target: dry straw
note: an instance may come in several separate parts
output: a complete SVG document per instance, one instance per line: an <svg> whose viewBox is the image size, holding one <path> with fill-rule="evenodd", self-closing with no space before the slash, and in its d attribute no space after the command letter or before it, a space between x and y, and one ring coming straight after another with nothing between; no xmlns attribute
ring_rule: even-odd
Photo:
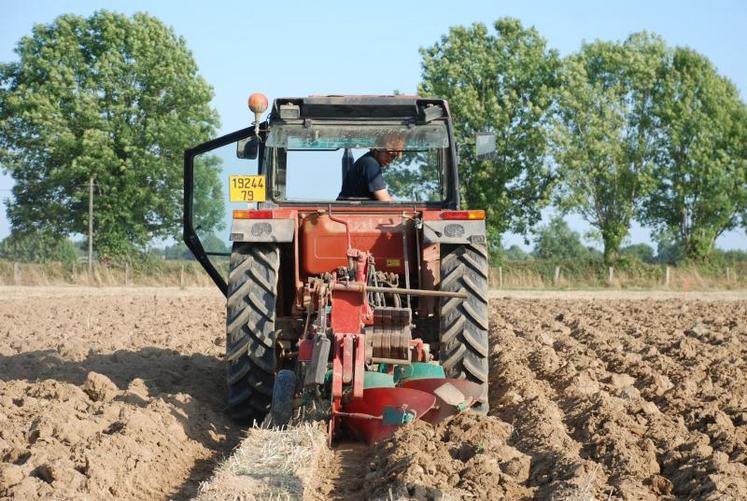
<svg viewBox="0 0 747 501"><path fill-rule="evenodd" d="M314 480L319 464L329 456L330 452L326 444L327 436L322 426L318 423L305 422L286 428L253 428L248 431L247 436L229 458L220 464L213 479L202 484L197 499L204 501L229 498L234 499L302 499Z"/></svg>

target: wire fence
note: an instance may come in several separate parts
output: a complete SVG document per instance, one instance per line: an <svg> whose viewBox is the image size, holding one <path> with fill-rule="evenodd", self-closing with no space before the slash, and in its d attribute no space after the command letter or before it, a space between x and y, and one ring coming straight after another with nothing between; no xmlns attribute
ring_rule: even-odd
<svg viewBox="0 0 747 501"><path fill-rule="evenodd" d="M50 263L24 263L8 261L0 261L0 285L15 286L73 285L103 287L124 286L155 286L182 287L209 286L214 283L197 262L186 260L182 261L163 261L157 264L139 265L132 265L128 263L94 263L89 271L87 263L76 263L66 264L54 262Z"/></svg>
<svg viewBox="0 0 747 501"><path fill-rule="evenodd" d="M643 289L697 290L718 289L738 289L747 288L747 262L738 262L729 264L696 266L692 265L679 266L653 265L638 263L634 266L610 267L600 264L580 266L576 263L562 264L544 261L507 263L490 268L489 285L495 289L586 289L593 288Z"/></svg>
<svg viewBox="0 0 747 501"><path fill-rule="evenodd" d="M491 267L489 271L489 287L496 289L585 289L593 288L697 290L716 289L747 289L747 261L717 266L689 266L641 265L617 268L594 264L581 266L577 263L555 263L547 261L507 262L500 266ZM214 285L199 263L193 260L166 260L144 263L94 263L90 272L86 263L24 263L0 260L0 285L11 286L78 285L102 287L117 286L133 287L138 286L199 287ZM228 270L228 261L215 263L225 276Z"/></svg>

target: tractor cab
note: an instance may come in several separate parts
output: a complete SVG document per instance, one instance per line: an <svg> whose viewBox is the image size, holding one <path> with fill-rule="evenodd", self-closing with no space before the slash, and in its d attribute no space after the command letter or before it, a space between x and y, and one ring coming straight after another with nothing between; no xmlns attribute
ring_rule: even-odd
<svg viewBox="0 0 747 501"><path fill-rule="evenodd" d="M348 202L359 203L376 200L371 198L339 196L342 182L359 156L380 151L394 152L396 159L392 166L392 182L389 187L397 204L427 203L432 207L452 207L458 204L455 174L456 158L445 102L398 97L320 97L277 99L268 120L259 126L254 135L237 143L237 157L242 158L259 157L261 174L267 176L268 184L267 201L279 205L338 202L341 206Z"/></svg>

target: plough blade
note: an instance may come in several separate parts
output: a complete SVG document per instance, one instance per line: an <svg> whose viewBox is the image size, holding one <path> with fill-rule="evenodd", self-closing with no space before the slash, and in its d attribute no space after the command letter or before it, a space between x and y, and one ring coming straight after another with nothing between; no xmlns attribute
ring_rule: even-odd
<svg viewBox="0 0 747 501"><path fill-rule="evenodd" d="M430 393L411 388L371 388L363 390L363 398L351 400L348 404L344 405L340 417L342 421L352 432L370 444L390 436L399 426L421 418L433 409L438 398Z"/></svg>
<svg viewBox="0 0 747 501"><path fill-rule="evenodd" d="M425 415L420 418L434 425L450 416L470 408L481 395L482 389L480 385L464 379L444 378L430 378L426 379L414 379L401 382L401 388L413 389L432 395L436 400L435 406Z"/></svg>

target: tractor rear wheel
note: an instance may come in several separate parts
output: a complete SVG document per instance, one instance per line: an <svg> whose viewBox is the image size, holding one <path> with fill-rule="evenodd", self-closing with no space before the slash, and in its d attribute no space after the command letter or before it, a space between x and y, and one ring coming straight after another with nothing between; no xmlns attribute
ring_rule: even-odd
<svg viewBox="0 0 747 501"><path fill-rule="evenodd" d="M229 414L236 420L261 422L270 409L276 366L275 350L276 334L275 326L278 274L280 255L278 245L266 243L233 243L228 282L226 360Z"/></svg>
<svg viewBox="0 0 747 501"><path fill-rule="evenodd" d="M441 273L440 291L466 292L468 296L466 300L455 298L445 298L440 301L439 358L447 377L464 378L482 385L483 391L475 410L486 413L488 409L488 258L486 245L471 244L470 245L442 246Z"/></svg>

